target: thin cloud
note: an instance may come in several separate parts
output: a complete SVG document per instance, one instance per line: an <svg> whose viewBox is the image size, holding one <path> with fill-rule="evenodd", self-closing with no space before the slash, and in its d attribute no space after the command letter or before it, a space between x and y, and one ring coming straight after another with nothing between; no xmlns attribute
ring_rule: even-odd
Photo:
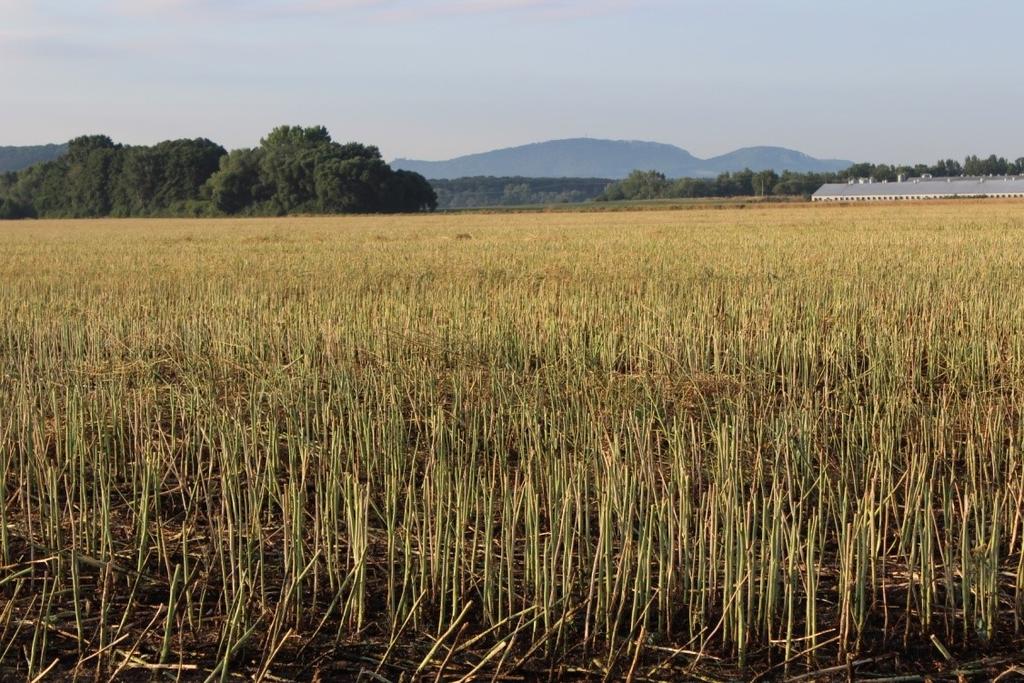
<svg viewBox="0 0 1024 683"><path fill-rule="evenodd" d="M298 22L334 18L369 24L400 24L495 16L504 16L539 22L565 22L652 5L666 0L292 0L148 0L88 0L75 7L74 14L49 4L30 5L16 0L0 0L0 11L6 20L0 30L0 53L8 57L39 58L89 58L136 52L143 54L154 50L153 36L140 45L118 34L101 38L109 28L122 22L146 24L159 31L165 28L174 31L183 22L190 23L200 18L212 26L225 23L258 24L286 20Z"/></svg>
<svg viewBox="0 0 1024 683"><path fill-rule="evenodd" d="M377 2L370 0L365 6L374 6L376 18L398 21L410 21L435 18L500 14L534 16L552 18L578 18L606 12L610 10L620 10L643 4L643 0L433 0ZM338 0L320 0L318 4L329 5Z"/></svg>
<svg viewBox="0 0 1024 683"><path fill-rule="evenodd" d="M480 15L509 14L530 15L555 19L577 18L626 9L644 4L650 0L306 0L298 2L286 2L282 0L254 0L243 5L231 0L114 0L106 5L108 9L120 16L160 15L171 16L192 16L197 13L218 14L238 19L254 19L282 17L298 18L328 15L355 16L384 21L410 21L438 18Z"/></svg>

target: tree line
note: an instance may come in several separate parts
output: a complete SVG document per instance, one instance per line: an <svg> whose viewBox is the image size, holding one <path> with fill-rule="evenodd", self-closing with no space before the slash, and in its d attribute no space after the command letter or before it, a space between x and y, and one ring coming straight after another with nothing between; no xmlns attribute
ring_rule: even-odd
<svg viewBox="0 0 1024 683"><path fill-rule="evenodd" d="M968 156L962 163L951 159L941 160L933 164L897 165L858 163L843 171L830 173L806 173L744 170L739 172L723 173L714 178L689 178L669 179L662 173L655 171L635 171L623 180L610 184L595 199L599 201L755 196L809 196L826 183L839 183L860 178L871 178L878 182L886 181L895 182L900 177L913 178L925 176L940 177L1003 175L1024 175L1024 157L1009 161L1005 158L992 155L986 158Z"/></svg>
<svg viewBox="0 0 1024 683"><path fill-rule="evenodd" d="M496 206L515 206L588 202L601 194L612 180L597 178L543 178L478 176L453 179L430 181L437 194L439 209L454 209Z"/></svg>
<svg viewBox="0 0 1024 683"><path fill-rule="evenodd" d="M207 139L170 140L151 146L124 146L103 135L83 136L70 141L61 157L17 172L0 173L0 218L118 217L143 216L283 215L305 213L384 213L493 206L627 200L753 196L809 196L823 184L861 178L886 181L930 175L936 177L999 175L1024 175L1024 159L969 156L962 162L950 159L915 166L861 163L837 173L805 173L743 170L708 178L669 178L657 171L635 171L622 181L587 178L464 178L429 182L417 173L389 168L376 147L355 143L337 144L324 127L279 126L261 140L259 147L230 151Z"/></svg>
<svg viewBox="0 0 1024 683"><path fill-rule="evenodd" d="M28 218L243 215L254 216L311 213L380 213L413 212L436 209L437 197L431 185L419 174L390 168L376 147L357 143L337 144L324 127L279 126L261 140L259 147L230 151L205 138L165 141L152 146L117 145L106 135L81 136L69 142L66 152L56 160L37 164L19 172L0 174L0 218Z"/></svg>

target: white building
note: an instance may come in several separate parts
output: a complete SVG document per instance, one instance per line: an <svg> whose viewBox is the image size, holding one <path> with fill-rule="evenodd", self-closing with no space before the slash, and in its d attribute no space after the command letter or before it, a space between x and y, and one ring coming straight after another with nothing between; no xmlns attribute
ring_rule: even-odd
<svg viewBox="0 0 1024 683"><path fill-rule="evenodd" d="M863 179L846 183L832 183L824 185L812 195L812 201L823 202L894 201L978 197L1001 198L1024 198L1024 176L970 177L935 178L927 176L892 182L879 182Z"/></svg>

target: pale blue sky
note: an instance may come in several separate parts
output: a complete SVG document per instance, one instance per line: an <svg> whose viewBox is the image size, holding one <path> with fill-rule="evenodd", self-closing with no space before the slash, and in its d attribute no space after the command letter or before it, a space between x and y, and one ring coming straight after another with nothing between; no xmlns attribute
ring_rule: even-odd
<svg viewBox="0 0 1024 683"><path fill-rule="evenodd" d="M398 156L433 159L546 139L582 136L651 140L677 144L702 157L757 143L793 147L817 156L886 161L926 161L975 153L1024 156L1024 3L1020 0L775 0L271 0L0 0L0 145L62 141L84 132L106 132L119 141L142 144L175 137L207 136L229 147L250 146L277 123L323 123L337 139L378 144L388 159Z"/></svg>

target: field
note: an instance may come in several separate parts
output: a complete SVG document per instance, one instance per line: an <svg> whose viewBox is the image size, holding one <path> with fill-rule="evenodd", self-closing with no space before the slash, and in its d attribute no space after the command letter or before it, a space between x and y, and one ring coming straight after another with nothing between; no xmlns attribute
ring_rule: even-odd
<svg viewBox="0 0 1024 683"><path fill-rule="evenodd" d="M909 675L901 680L1011 679L1024 656L1024 205L1000 201L857 207L770 206L672 211L230 220L27 222L0 225L0 678L15 680L532 680L543 678L651 681L815 679Z"/></svg>

